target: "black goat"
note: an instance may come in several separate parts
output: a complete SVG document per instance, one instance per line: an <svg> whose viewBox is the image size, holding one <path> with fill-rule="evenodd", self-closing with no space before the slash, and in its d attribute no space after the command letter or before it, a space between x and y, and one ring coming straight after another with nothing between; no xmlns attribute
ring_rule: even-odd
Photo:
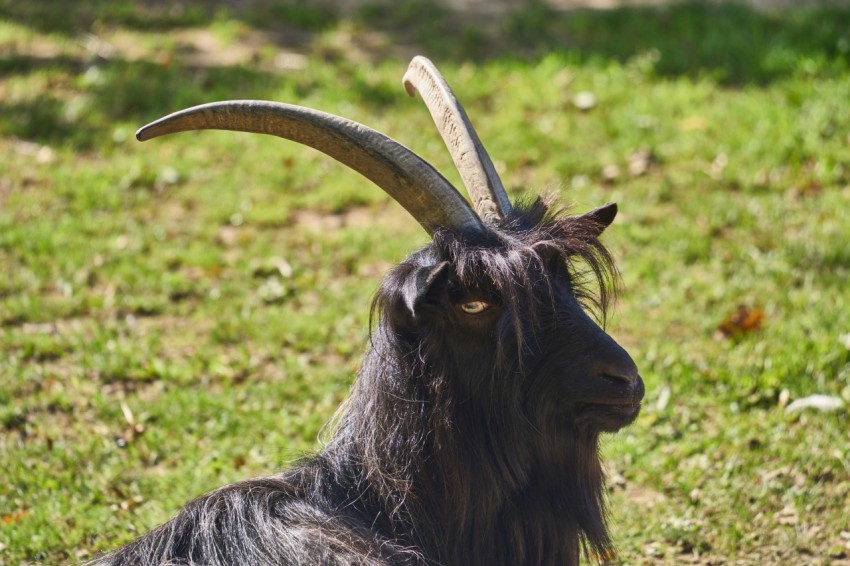
<svg viewBox="0 0 850 566"><path fill-rule="evenodd" d="M176 517L127 546L100 559L102 564L424 564L467 565L577 564L582 553L603 557L610 552L598 442L601 433L616 431L636 419L645 388L630 356L584 312L593 306L603 317L617 276L610 256L598 239L617 214L613 203L576 217L563 214L544 199L513 208L484 149L448 86L428 60L416 57L405 77L406 88L420 90L473 198L478 215L445 179L409 150L362 125L307 109L275 103L241 101L206 105L173 114L140 130L140 140L182 130L212 128L269 133L314 146L368 176L400 202L432 235L432 243L411 255L385 278L372 307L378 323L349 399L340 411L335 432L323 450L286 473L225 486L188 504Z"/></svg>

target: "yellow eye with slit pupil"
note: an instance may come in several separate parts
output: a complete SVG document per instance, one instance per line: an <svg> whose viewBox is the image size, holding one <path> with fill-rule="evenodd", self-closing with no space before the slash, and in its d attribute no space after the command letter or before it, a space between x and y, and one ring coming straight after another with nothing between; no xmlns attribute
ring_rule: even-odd
<svg viewBox="0 0 850 566"><path fill-rule="evenodd" d="M463 303L459 306L463 312L467 314L478 314L488 309L490 305L486 302L482 301L472 301Z"/></svg>

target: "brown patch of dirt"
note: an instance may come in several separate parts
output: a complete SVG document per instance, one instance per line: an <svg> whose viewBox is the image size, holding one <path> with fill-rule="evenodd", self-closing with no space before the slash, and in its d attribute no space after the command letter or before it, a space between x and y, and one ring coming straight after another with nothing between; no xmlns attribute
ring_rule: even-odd
<svg viewBox="0 0 850 566"><path fill-rule="evenodd" d="M666 501L666 496L662 493L650 488L646 486L631 484L627 484L623 490L626 500L637 508L649 509L662 504Z"/></svg>
<svg viewBox="0 0 850 566"><path fill-rule="evenodd" d="M274 30L260 30L247 27L240 28L234 40L226 40L207 28L189 28L172 30L169 34L169 39L175 46L174 52L179 53L187 65L197 67L228 66L244 65L249 66L260 66L261 55L268 46L275 46L277 54L271 66L281 70L297 70L302 68L308 63L306 57L290 47L308 44L312 36L308 32L279 26ZM104 32L99 39L106 47L103 52L108 56L133 60L150 59L152 55L141 38L143 34L125 29L116 29ZM170 60L170 53L165 53L153 58L162 64L168 64Z"/></svg>

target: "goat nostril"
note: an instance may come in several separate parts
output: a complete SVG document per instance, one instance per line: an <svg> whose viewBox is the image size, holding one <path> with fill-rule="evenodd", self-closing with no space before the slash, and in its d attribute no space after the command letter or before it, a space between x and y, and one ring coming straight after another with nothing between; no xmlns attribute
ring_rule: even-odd
<svg viewBox="0 0 850 566"><path fill-rule="evenodd" d="M605 372L600 374L600 377L609 381L631 385L636 381L637 374L622 372L613 373L611 372Z"/></svg>

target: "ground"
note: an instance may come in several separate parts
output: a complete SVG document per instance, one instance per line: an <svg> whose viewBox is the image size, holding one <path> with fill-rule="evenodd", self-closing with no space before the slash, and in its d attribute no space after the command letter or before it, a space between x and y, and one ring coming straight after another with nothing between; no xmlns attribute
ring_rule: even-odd
<svg viewBox="0 0 850 566"><path fill-rule="evenodd" d="M632 353L647 384L647 402L635 425L605 441L616 564L848 564L850 551L850 318L850 231L845 212L850 195L849 8L838 5L776 10L774 5L699 4L575 9L573 4L470 2L448 6L412 0L387 5L350 1L342 7L266 0L197 2L67 2L60 13L52 3L1 1L0 8L0 341L0 564L73 562L110 548L163 521L189 498L225 483L274 471L317 445L316 437L346 393L367 341L369 300L381 276L427 237L405 213L370 184L321 155L281 141L223 133L190 134L140 144L132 138L135 128L174 109L221 98L266 98L303 104L365 122L414 148L460 184L422 105L404 95L399 81L410 55L424 52L437 62L463 101L515 199L552 191L583 210L615 199L622 212L605 238L618 260L625 286L607 329ZM786 409L815 393L844 403L832 412Z"/></svg>

